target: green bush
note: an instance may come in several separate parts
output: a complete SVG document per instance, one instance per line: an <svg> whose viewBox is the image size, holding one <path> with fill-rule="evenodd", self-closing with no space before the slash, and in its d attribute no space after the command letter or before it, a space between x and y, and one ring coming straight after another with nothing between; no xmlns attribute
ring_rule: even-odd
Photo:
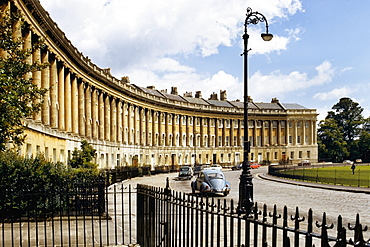
<svg viewBox="0 0 370 247"><path fill-rule="evenodd" d="M76 183L83 183L88 184L101 178L98 169L75 168L68 167L61 163L55 163L48 161L41 155L34 158L28 158L19 156L16 152L10 151L0 152L0 215L7 217L19 217L27 212L28 216L32 215L47 216L52 212L63 212L69 204L69 200L67 192L76 189Z"/></svg>

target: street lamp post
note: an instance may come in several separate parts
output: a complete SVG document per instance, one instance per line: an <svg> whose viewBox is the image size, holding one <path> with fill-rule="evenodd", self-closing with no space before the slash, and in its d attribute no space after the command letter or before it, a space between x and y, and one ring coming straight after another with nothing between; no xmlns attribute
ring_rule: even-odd
<svg viewBox="0 0 370 247"><path fill-rule="evenodd" d="M244 55L244 154L244 158L242 168L242 173L240 177L239 190L239 198L238 209L239 213L251 214L253 210L253 190L252 175L250 171L250 164L248 160L250 151L250 144L248 136L248 62L248 42L249 36L247 33L247 27L250 23L255 25L261 22L265 22L266 26L266 33L262 33L261 36L264 41L270 41L273 37L273 35L268 33L268 24L267 20L264 15L258 12L253 12L251 8L248 7L244 27L244 33L243 37L244 41L244 51L242 55Z"/></svg>

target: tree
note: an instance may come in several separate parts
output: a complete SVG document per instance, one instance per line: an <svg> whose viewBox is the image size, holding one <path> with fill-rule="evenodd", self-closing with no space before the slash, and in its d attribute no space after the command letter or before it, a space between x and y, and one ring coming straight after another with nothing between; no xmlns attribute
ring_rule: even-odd
<svg viewBox="0 0 370 247"><path fill-rule="evenodd" d="M355 140L352 146L352 151L351 155L354 159L359 158L363 160L370 160L370 118L364 119L364 123L362 127L361 133L358 140Z"/></svg>
<svg viewBox="0 0 370 247"><path fill-rule="evenodd" d="M364 119L362 115L363 109L357 102L353 102L350 98L345 97L340 99L340 101L331 108L336 111L329 111L326 119L333 119L337 122L338 126L342 128L344 140L346 141L349 146L351 146L352 142L360 135L361 131L361 127L364 122Z"/></svg>
<svg viewBox="0 0 370 247"><path fill-rule="evenodd" d="M91 161L96 157L96 150L85 140L81 142L81 150L78 150L76 147L72 153L72 158L69 162L70 166L73 168L82 168L93 169L97 168L97 165Z"/></svg>
<svg viewBox="0 0 370 247"><path fill-rule="evenodd" d="M340 162L350 154L347 148L347 144L344 138L342 133L343 129L335 120L331 118L327 118L327 119L320 121L318 131L318 140L319 156L319 160L331 160L335 162Z"/></svg>
<svg viewBox="0 0 370 247"><path fill-rule="evenodd" d="M41 49L42 41L33 43L31 49L24 49L25 39L21 36L22 30L27 29L19 13L15 12L10 13L3 9L0 13L0 96L0 151L6 149L6 143L11 141L15 145L21 145L24 141L25 136L24 133L25 126L24 119L31 116L35 113L39 111L43 102L43 97L48 89L42 89L35 85L30 75L32 72L39 71L49 65L38 61L29 62L33 50Z"/></svg>

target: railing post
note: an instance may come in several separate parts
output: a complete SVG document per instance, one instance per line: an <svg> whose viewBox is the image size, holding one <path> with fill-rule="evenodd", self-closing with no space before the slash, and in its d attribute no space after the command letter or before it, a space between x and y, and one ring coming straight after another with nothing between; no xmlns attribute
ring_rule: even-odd
<svg viewBox="0 0 370 247"><path fill-rule="evenodd" d="M165 247L169 247L171 242L171 228L170 224L171 220L171 202L170 204L171 198L171 190L169 184L169 177L167 177L166 182L166 186L164 191L165 199L165 207L164 211L166 215L165 216L166 222L164 222L164 245Z"/></svg>
<svg viewBox="0 0 370 247"><path fill-rule="evenodd" d="M137 187L137 232L138 230L137 237L137 241L140 246L145 246L144 244L144 240L146 232L145 228L144 219L144 197L142 193L141 194L142 185L138 184ZM138 234L140 232L143 234Z"/></svg>

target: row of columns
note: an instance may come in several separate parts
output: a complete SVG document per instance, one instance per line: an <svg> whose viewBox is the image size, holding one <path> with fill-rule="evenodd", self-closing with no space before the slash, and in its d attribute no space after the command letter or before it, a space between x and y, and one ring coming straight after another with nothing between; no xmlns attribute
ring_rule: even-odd
<svg viewBox="0 0 370 247"><path fill-rule="evenodd" d="M196 145L201 147L236 146L241 147L243 143L243 119L223 119L207 117L199 117L199 125L197 117L157 111L137 106L111 95L94 85L92 81L85 80L70 68L54 54L46 49L33 50L32 60L50 64L50 66L41 70L32 73L33 82L39 87L49 89L45 96L41 111L33 116L34 121L58 130L84 137L132 145L157 146L192 146ZM270 144L275 144L273 138L277 137L276 144L289 144L289 136L293 135L293 145L298 144L297 137L302 136L300 143L306 142L306 133L309 137L307 144L315 144L315 120L309 120L308 129L303 123L300 133L298 130L297 121L293 119L293 127L291 131L287 121L285 125L285 131L279 120L277 128L273 128L273 121L269 121L269 133L265 136L266 128L263 121L260 133L255 120L249 137L255 145L258 143L257 138L261 138L261 145ZM31 48L37 37L29 30L25 32L25 48Z"/></svg>

